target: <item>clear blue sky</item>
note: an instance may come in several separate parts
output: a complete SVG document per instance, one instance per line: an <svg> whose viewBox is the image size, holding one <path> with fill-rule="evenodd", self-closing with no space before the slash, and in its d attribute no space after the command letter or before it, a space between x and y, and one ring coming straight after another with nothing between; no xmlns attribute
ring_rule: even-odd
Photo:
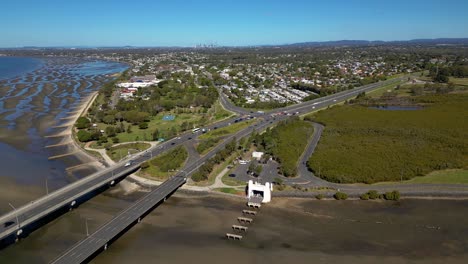
<svg viewBox="0 0 468 264"><path fill-rule="evenodd" d="M468 0L229 0L208 1L204 0L126 0L1 0L0 31L0 47L34 46L71 46L75 45L96 46L114 46L123 45L146 46L191 46L201 43L216 43L220 45L242 45L279 44L300 42L351 39L380 40L405 40L419 38L468 37Z"/></svg>

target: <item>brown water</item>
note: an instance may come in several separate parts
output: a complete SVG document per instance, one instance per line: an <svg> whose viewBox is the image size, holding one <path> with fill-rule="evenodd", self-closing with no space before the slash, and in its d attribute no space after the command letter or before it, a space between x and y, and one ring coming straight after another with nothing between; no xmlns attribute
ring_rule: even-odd
<svg viewBox="0 0 468 264"><path fill-rule="evenodd" d="M229 241L224 238L225 232L232 232L230 228L245 207L242 200L215 196L199 197L173 197L156 209L139 224L126 233L103 253L94 259L92 263L131 263L137 260L153 263L268 263L334 263L342 261L349 263L465 263L468 258L468 201L428 200L405 200L398 203L363 201L316 201L293 199L279 199L262 208L242 241ZM45 263L53 259L74 243L85 236L85 217L93 218L88 221L90 231L95 230L139 195L124 199L101 195L36 232L26 239L4 250L0 255L0 263Z"/></svg>

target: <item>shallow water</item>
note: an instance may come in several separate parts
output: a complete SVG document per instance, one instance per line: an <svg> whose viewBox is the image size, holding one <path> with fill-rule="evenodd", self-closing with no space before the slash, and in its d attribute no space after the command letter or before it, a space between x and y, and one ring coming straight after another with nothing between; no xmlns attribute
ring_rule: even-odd
<svg viewBox="0 0 468 264"><path fill-rule="evenodd" d="M72 121L62 119L69 117L71 109L78 106L82 100L98 89L104 83L112 78L109 74L123 71L128 66L118 63L87 60L71 58L26 58L0 57L0 77L15 76L0 81L0 181L9 183L8 185L0 185L0 201L9 201L17 207L37 197L46 193L46 181L49 190L57 189L87 174L66 170L66 168L90 161L86 157L74 156L50 160L49 157L74 151L72 144L58 147L45 148L46 146L67 141L66 137L58 137L48 138L47 136L70 131L70 128L54 128L55 125ZM0 214L10 210L8 202L0 203ZM11 189L7 191L6 188L12 188L18 193L28 190L24 195L11 197ZM86 173L93 172L91 167Z"/></svg>

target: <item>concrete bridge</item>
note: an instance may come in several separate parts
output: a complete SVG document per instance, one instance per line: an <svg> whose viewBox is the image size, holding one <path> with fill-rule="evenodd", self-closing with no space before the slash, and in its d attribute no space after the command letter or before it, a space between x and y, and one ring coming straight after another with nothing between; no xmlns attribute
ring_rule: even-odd
<svg viewBox="0 0 468 264"><path fill-rule="evenodd" d="M55 214L60 214L76 207L81 203L91 198L95 193L99 192L108 187L114 185L125 176L139 169L139 165L128 167L122 166L114 168L109 168L77 181L21 207L17 208L9 213L0 217L0 247L3 247L20 238L25 236L40 226L40 222L46 223L48 216Z"/></svg>
<svg viewBox="0 0 468 264"><path fill-rule="evenodd" d="M137 201L116 216L111 220L102 226L95 232L75 245L51 263L59 264L62 263L66 264L87 262L100 252L107 249L108 245L119 237L135 224L140 222L143 216L147 214L155 207L162 203L180 187L186 183L186 178L180 175L171 178L163 183L154 190Z"/></svg>

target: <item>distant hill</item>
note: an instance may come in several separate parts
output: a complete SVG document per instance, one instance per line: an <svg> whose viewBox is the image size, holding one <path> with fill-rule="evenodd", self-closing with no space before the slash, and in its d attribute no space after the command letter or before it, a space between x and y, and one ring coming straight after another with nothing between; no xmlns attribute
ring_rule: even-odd
<svg viewBox="0 0 468 264"><path fill-rule="evenodd" d="M436 39L418 39L402 41L379 41L357 40L343 40L335 41L313 42L306 42L281 45L279 46L300 47L309 47L332 46L359 46L382 45L403 45L407 44L420 45L468 45L468 38L438 38Z"/></svg>

